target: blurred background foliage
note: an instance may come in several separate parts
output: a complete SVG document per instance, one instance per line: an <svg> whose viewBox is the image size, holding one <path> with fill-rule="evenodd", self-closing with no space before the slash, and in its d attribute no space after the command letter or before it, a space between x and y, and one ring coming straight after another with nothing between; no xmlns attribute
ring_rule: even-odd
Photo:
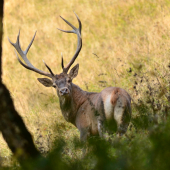
<svg viewBox="0 0 170 170"><path fill-rule="evenodd" d="M170 156L170 135L169 131L170 125L169 115L170 111L170 12L170 0L109 0L105 1L99 0L69 0L60 0L56 1L52 0L32 0L28 1L20 0L16 1L12 0L5 0L5 7L3 49L3 81L9 89L16 108L24 120L25 123L34 138L35 144L39 150L45 157L43 159L32 161L25 165L29 170L34 168L41 169L125 169L131 170L150 169L170 169L170 161L168 160ZM55 73L61 72L61 52L63 53L65 63L69 62L75 51L77 42L75 35L65 34L55 28L70 29L60 18L60 15L75 25L78 25L75 17L73 11L77 13L83 25L82 31L83 47L76 62L80 64L79 74L73 82L80 86L83 90L100 92L104 88L108 86L117 86L126 89L130 94L132 98L132 119L126 135L120 138L110 134L106 140L95 137L90 138L86 145L87 151L86 155L82 156L82 150L85 146L79 142L79 132L74 126L66 122L62 116L59 106L59 102L55 90L51 88L46 88L40 84L36 79L40 76L35 73L25 69L17 62L13 48L9 43L7 37L13 42L15 41L19 30L21 31L20 39L22 48L25 49L29 43L35 31L37 30L37 34L28 56L31 62L39 69L46 70L42 61L42 59L50 66ZM2 137L0 137L0 165L6 169L20 169L18 163L13 157Z"/></svg>

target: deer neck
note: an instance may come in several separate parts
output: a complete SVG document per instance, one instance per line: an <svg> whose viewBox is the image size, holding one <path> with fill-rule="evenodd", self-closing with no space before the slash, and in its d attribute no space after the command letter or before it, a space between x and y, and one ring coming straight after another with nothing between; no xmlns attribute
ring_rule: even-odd
<svg viewBox="0 0 170 170"><path fill-rule="evenodd" d="M66 121L73 123L75 126L75 121L77 112L79 108L84 102L85 100L86 102L87 97L87 93L88 92L84 91L76 85L72 83L72 90L70 95L66 97L64 97L57 95L59 96L60 106L62 113Z"/></svg>

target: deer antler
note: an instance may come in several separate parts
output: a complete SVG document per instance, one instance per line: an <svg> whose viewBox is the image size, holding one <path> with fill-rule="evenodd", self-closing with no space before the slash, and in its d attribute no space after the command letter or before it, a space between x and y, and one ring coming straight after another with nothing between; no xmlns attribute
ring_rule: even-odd
<svg viewBox="0 0 170 170"><path fill-rule="evenodd" d="M17 52L16 52L16 54L17 58L21 65L28 69L38 73L42 75L44 75L48 77L52 78L52 76L54 76L53 72L51 70L47 65L44 61L44 63L46 67L47 67L50 72L50 73L45 72L38 69L33 66L28 59L27 56L26 56L34 40L36 33L36 31L30 43L25 51L22 51L19 40L20 32L20 30L17 37L17 39L16 43L12 43L8 37L8 39L11 44L12 45L14 46ZM26 64L23 63L18 56L17 51L20 55Z"/></svg>
<svg viewBox="0 0 170 170"><path fill-rule="evenodd" d="M82 45L81 30L82 27L81 22L79 18L75 12L74 12L77 18L79 24L79 28L77 28L70 23L66 20L60 16L69 26L73 28L73 30L69 31L64 30L57 28L58 30L68 33L72 33L77 34L78 44L77 42L77 47L76 51L74 55L70 61L67 65L68 66L64 67L63 56L62 57L62 64L63 72L66 73L67 73L69 69L74 62L78 56L79 52L81 51Z"/></svg>

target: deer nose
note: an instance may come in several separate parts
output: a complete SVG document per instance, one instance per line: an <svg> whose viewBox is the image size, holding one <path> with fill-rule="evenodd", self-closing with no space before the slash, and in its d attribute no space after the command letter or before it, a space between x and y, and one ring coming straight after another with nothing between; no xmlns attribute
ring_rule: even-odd
<svg viewBox="0 0 170 170"><path fill-rule="evenodd" d="M64 95L69 93L69 89L66 87L63 88L59 90L60 95Z"/></svg>

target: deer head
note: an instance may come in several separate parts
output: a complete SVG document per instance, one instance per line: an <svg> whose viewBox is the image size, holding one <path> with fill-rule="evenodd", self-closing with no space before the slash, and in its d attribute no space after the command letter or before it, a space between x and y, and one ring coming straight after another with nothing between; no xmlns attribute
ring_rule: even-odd
<svg viewBox="0 0 170 170"><path fill-rule="evenodd" d="M81 29L82 27L81 22L79 18L75 12L79 25L79 28L77 28L70 23L66 20L60 16L69 26L73 28L73 30L69 31L58 29L59 30L68 33L72 33L77 34L78 44L77 42L77 47L76 51L74 55L68 64L64 67L63 55L62 57L61 64L63 72L59 74L54 74L48 65L44 62L45 66L46 66L50 73L45 72L38 69L33 66L30 62L27 57L27 54L34 40L36 33L36 31L30 43L25 51L22 51L20 44L19 38L20 36L20 30L19 32L16 43L12 43L8 37L8 39L10 43L14 46L16 50L20 55L24 61L25 63L22 62L18 56L17 52L16 54L17 58L21 65L28 69L45 76L49 77L51 79L45 78L38 78L38 81L47 87L53 87L57 90L57 94L60 96L64 96L71 95L71 91L72 81L78 74L79 64L78 64L71 69L69 73L68 72L68 71L78 56L79 53L82 47Z"/></svg>
<svg viewBox="0 0 170 170"><path fill-rule="evenodd" d="M59 96L65 96L71 94L71 89L73 77L74 79L78 74L79 64L77 64L77 65L73 67L69 73L70 74L68 74L64 72L63 72L58 75L57 74L52 76L52 79L44 78L38 78L38 81L44 85L44 86L49 87L54 87L56 89Z"/></svg>

